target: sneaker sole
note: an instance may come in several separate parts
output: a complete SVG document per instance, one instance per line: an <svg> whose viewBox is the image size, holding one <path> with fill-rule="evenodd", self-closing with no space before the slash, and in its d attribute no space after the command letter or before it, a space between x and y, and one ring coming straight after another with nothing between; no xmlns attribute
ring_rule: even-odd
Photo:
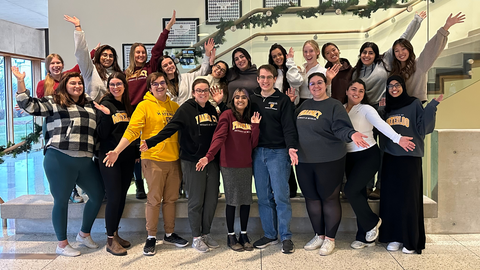
<svg viewBox="0 0 480 270"><path fill-rule="evenodd" d="M185 247L190 244L189 243L188 241L186 244L182 245L183 244L174 243L167 241L164 239L163 242L164 244L171 245L175 245L177 247Z"/></svg>
<svg viewBox="0 0 480 270"><path fill-rule="evenodd" d="M282 249L282 253L287 254L291 254L295 252L295 248L294 247L291 251L287 251L283 250L283 247Z"/></svg>
<svg viewBox="0 0 480 270"><path fill-rule="evenodd" d="M386 249L389 251L396 251L400 250L400 246L397 248L389 248L388 245Z"/></svg>
<svg viewBox="0 0 480 270"><path fill-rule="evenodd" d="M208 247L212 249L215 249L220 247L220 245L215 246L209 245L207 244Z"/></svg>
<svg viewBox="0 0 480 270"><path fill-rule="evenodd" d="M152 256L156 254L156 250L155 252L145 252L144 250L143 254L146 256Z"/></svg>
<svg viewBox="0 0 480 270"><path fill-rule="evenodd" d="M376 245L374 241L373 243L363 243L365 244L359 247L355 247L351 246L351 248L356 249L362 249L367 247L371 247Z"/></svg>
<svg viewBox="0 0 480 270"><path fill-rule="evenodd" d="M317 247L315 247L311 248L313 247L308 247L304 246L304 249L308 251L313 251L318 249L322 246L321 245Z"/></svg>
<svg viewBox="0 0 480 270"><path fill-rule="evenodd" d="M201 253L205 253L211 251L208 249L204 251L198 249L194 247L192 248Z"/></svg>
<svg viewBox="0 0 480 270"><path fill-rule="evenodd" d="M278 238L277 240L269 242L269 243L259 246L256 246L254 245L255 248L261 249L266 248L266 247L271 245L275 245L279 243Z"/></svg>

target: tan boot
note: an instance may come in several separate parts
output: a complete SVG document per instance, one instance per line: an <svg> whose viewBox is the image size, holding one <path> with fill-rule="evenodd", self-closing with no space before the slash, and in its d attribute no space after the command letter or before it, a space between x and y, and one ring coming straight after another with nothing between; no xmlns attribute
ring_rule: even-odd
<svg viewBox="0 0 480 270"><path fill-rule="evenodd" d="M115 238L109 238L111 239L107 239L106 251L116 256L122 256L127 255L127 250L120 245L116 240ZM108 240L112 239L111 244L112 245L110 245Z"/></svg>
<svg viewBox="0 0 480 270"><path fill-rule="evenodd" d="M118 231L117 231L115 232L114 233L114 238L123 248L127 248L131 246L131 243L128 241L123 239L118 236Z"/></svg>

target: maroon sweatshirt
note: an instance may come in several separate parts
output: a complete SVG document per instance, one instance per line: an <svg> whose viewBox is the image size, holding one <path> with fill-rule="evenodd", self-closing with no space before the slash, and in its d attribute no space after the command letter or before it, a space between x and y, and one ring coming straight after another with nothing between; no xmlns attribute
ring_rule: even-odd
<svg viewBox="0 0 480 270"><path fill-rule="evenodd" d="M217 153L221 148L220 157L220 166L231 168L245 168L252 167L252 151L257 145L260 131L259 128L259 124L250 124L237 121L231 110L227 110L221 114L221 115L212 139L211 145L206 155L210 163L214 158Z"/></svg>
<svg viewBox="0 0 480 270"><path fill-rule="evenodd" d="M162 56L170 30L164 29L153 48L151 52L151 59L141 68L136 66L133 74L127 78L129 89L129 94L131 103L134 107L141 101L142 101L144 96L147 91L146 79L149 74L156 71L158 59Z"/></svg>

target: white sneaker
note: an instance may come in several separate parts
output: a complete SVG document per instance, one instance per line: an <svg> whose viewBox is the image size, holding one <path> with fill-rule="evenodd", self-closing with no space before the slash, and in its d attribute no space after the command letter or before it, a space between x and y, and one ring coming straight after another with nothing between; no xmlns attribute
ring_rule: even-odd
<svg viewBox="0 0 480 270"><path fill-rule="evenodd" d="M387 246L387 250L390 251L395 251L399 250L401 245L403 244L399 242L390 242Z"/></svg>
<svg viewBox="0 0 480 270"><path fill-rule="evenodd" d="M379 220L376 226L372 229L366 233L366 235L365 239L367 242L371 242L376 240L379 234L379 227L380 227L382 223L382 219L380 217Z"/></svg>
<svg viewBox="0 0 480 270"><path fill-rule="evenodd" d="M77 242L84 245L89 248L94 249L98 248L99 247L92 239L90 235L86 237L83 237L79 235L81 234L77 234L76 239Z"/></svg>
<svg viewBox="0 0 480 270"><path fill-rule="evenodd" d="M304 247L305 250L315 250L321 247L324 241L324 239L320 238L320 236L316 234Z"/></svg>
<svg viewBox="0 0 480 270"><path fill-rule="evenodd" d="M415 250L409 250L404 247L403 246L402 252L406 254L411 254L415 253Z"/></svg>
<svg viewBox="0 0 480 270"><path fill-rule="evenodd" d="M81 255L80 251L77 250L73 248L68 244L63 248L60 248L57 244L56 250L56 254L57 254L70 257L74 257L79 256Z"/></svg>
<svg viewBox="0 0 480 270"><path fill-rule="evenodd" d="M367 243L366 243L359 241L355 240L357 241L352 242L350 246L354 249L362 249L362 248L375 246L375 242Z"/></svg>
<svg viewBox="0 0 480 270"><path fill-rule="evenodd" d="M324 256L328 255L332 253L335 247L335 241L327 238L326 237L319 251L319 254L323 256Z"/></svg>
<svg viewBox="0 0 480 270"><path fill-rule="evenodd" d="M206 244L203 240L203 237L197 237L199 238L194 238L192 242L192 247L198 251L204 253L210 251L209 247Z"/></svg>

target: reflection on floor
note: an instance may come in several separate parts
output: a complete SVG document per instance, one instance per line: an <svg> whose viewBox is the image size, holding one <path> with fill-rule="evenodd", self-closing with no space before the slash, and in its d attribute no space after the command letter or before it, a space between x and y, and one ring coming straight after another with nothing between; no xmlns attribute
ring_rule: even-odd
<svg viewBox="0 0 480 270"><path fill-rule="evenodd" d="M388 252L383 244L361 250L352 250L349 245L354 239L354 233L338 233L336 241L336 249L332 255L324 257L318 255L318 251L305 251L302 246L309 241L312 236L311 232L293 235L293 241L296 246L295 254L287 255L281 253L281 245L270 246L263 250L255 250L251 252L234 252L227 247L225 235L212 235L220 244L220 248L204 254L199 253L190 247L178 248L162 244L163 233L158 232L157 254L151 257L143 256L142 251L146 233L123 233L122 237L132 242L132 247L128 249L128 255L120 258L105 252L106 234L92 234L93 239L100 245L99 249L91 250L75 243L75 235L68 235L72 245L83 253L81 257L72 258L55 255L56 240L54 234L15 234L14 220L9 220L0 237L0 269L76 269L113 269L117 268L136 269L170 269L174 268L189 269L332 269L432 269L480 269L480 234L471 235L427 235L427 247L421 255L411 254L404 254L400 251ZM29 154L20 155L15 159L9 157L5 158L5 163L0 165L0 196L6 201L25 194L49 194L48 182L43 174L43 156L41 152L33 152ZM261 235L250 235L255 241ZM135 193L134 184L128 193ZM190 235L181 235L190 241Z"/></svg>

